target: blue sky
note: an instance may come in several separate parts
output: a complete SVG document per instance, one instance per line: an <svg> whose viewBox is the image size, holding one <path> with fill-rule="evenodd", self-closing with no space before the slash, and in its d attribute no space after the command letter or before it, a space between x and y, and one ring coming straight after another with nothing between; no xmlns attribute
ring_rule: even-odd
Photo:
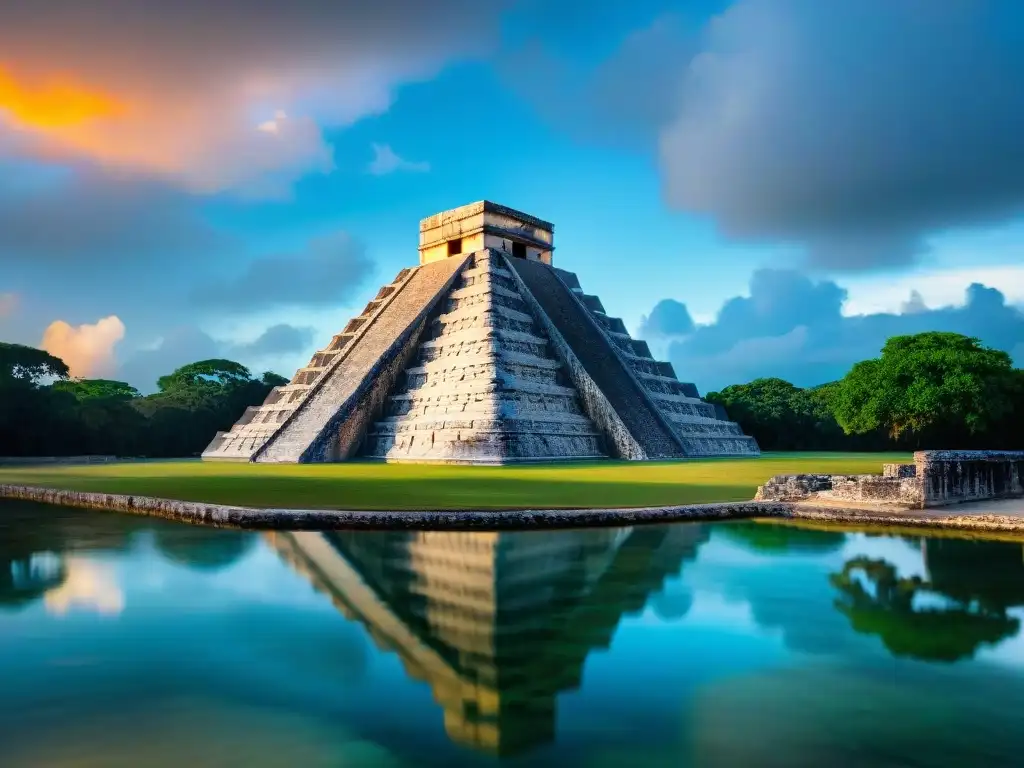
<svg viewBox="0 0 1024 768"><path fill-rule="evenodd" d="M72 3L0 10L0 338L45 347L66 358L77 375L121 377L148 391L158 375L200 357L223 356L290 375L400 269L416 263L417 221L435 212L486 197L556 223L556 260L703 391L771 374L808 386L840 376L856 360L876 355L887 335L933 329L971 333L1024 361L1024 137L1024 15L1012 1L759 0L607 3L440 0L428 10L407 0L362 4L302 0L284 8L272 3L140 3L138 13L123 13L114 0L99 0L86 11Z"/></svg>

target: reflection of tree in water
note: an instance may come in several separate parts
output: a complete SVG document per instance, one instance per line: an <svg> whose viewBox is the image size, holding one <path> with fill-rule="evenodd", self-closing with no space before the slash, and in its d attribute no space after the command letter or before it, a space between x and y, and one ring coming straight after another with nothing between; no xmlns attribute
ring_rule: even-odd
<svg viewBox="0 0 1024 768"><path fill-rule="evenodd" d="M658 618L665 622L679 621L687 615L692 607L694 599L691 591L678 584L674 584L652 597L650 604Z"/></svg>
<svg viewBox="0 0 1024 768"><path fill-rule="evenodd" d="M155 545L162 555L172 562L202 571L215 571L224 569L234 564L252 549L257 538L256 534L236 530L211 528L179 523L160 524L154 531Z"/></svg>
<svg viewBox="0 0 1024 768"><path fill-rule="evenodd" d="M1019 621L1005 614L1006 603L994 597L1005 592L986 574L976 577L987 569L984 550L967 553L963 546L972 547L972 543L949 540L932 550L935 541L927 542L929 565L934 575L936 562L942 562L943 579L928 581L918 576L900 578L895 566L885 560L857 557L846 562L842 571L831 576L831 583L841 594L834 604L857 632L877 635L892 654L931 661L955 661L971 657L982 643L995 644L1015 634L1019 629ZM1014 549L1020 559L1020 546L1007 545ZM954 567L958 578L950 581L953 574ZM963 568L969 561L973 567Z"/></svg>
<svg viewBox="0 0 1024 768"><path fill-rule="evenodd" d="M963 603L978 602L987 609L1001 611L1013 606L1024 605L1024 548L1019 544L996 541L975 541L959 539L930 539L924 541L922 548L930 580L935 589Z"/></svg>
<svg viewBox="0 0 1024 768"><path fill-rule="evenodd" d="M841 548L846 538L845 533L804 528L778 523L744 522L731 522L722 525L717 529L721 534L753 551L766 554L787 552L794 553L822 554L832 552Z"/></svg>

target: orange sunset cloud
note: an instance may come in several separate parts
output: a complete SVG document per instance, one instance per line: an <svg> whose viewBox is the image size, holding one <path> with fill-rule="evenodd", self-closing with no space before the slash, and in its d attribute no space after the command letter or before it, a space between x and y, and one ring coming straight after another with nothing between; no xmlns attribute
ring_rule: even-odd
<svg viewBox="0 0 1024 768"><path fill-rule="evenodd" d="M124 105L115 98L77 82L72 78L65 76L55 76L34 84L20 82L6 69L0 66L0 113L6 113L18 124L24 127L43 129L63 128L96 119L114 117L124 112Z"/></svg>
<svg viewBox="0 0 1024 768"><path fill-rule="evenodd" d="M334 152L324 133L389 109L397 85L431 76L452 58L476 55L487 50L487 33L497 36L498 3L479 3L472 0L378 0L373 3L321 0L295 0L287 4L249 0L181 0L177 2L96 0L85 3L71 1L50 3L0 3L0 146L6 129L17 130L17 153L106 167L120 172L156 177L192 192L274 197L287 195L293 183L307 174L330 172L335 168Z"/></svg>

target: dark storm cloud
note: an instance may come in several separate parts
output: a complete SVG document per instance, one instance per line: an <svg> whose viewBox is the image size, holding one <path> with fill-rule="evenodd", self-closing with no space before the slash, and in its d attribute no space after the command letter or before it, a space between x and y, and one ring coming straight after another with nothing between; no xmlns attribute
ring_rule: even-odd
<svg viewBox="0 0 1024 768"><path fill-rule="evenodd" d="M742 0L710 24L703 53L692 61L679 98L680 111L661 134L661 157L668 201L679 208L708 214L731 236L798 241L806 245L812 265L856 269L910 262L921 249L923 234L950 227L993 222L1021 211L1024 200L1024 49L1016 32L1024 21L1024 10L1017 2L925 2L921 0Z"/></svg>
<svg viewBox="0 0 1024 768"><path fill-rule="evenodd" d="M49 0L43 4L7 3L0 7L0 47L6 59L28 68L54 68L82 73L106 73L129 62L137 62L133 77L203 78L196 86L229 70L256 68L262 75L273 76L283 67L309 70L375 59L391 59L395 69L424 58L448 58L454 41L461 43L464 53L485 47L488 35L495 33L499 13L510 4L504 1L481 3L470 0L436 0L428 4L414 0L380 0L370 3L353 0L294 0L286 4L269 0L180 0L171 4L160 0L95 0L87 4L74 0ZM160 73L148 65L165 65L169 70Z"/></svg>
<svg viewBox="0 0 1024 768"><path fill-rule="evenodd" d="M221 282L212 282L197 289L194 294L194 302L200 306L215 307L228 311L250 312L274 306L312 305L330 305L350 300L373 272L373 264L367 256L363 245L346 233L340 232L310 242L304 251L290 255L267 256L253 260L235 276Z"/></svg>
<svg viewBox="0 0 1024 768"><path fill-rule="evenodd" d="M1024 27L1024 7L1015 0L929 2L922 0L737 0L695 34L693 25L672 14L626 36L618 51L595 69L574 66L548 46L522 51L520 91L530 94L543 116L585 138L613 139L643 146L657 142L665 197L672 208L709 217L727 237L743 240L791 243L802 247L810 267L835 270L879 269L911 263L926 249L926 235L946 229L998 223L1024 211L1024 49L1018 32Z"/></svg>
<svg viewBox="0 0 1024 768"><path fill-rule="evenodd" d="M996 289L977 284L968 287L964 306L928 309L919 298L911 298L911 311L900 314L883 313L846 317L840 313L847 292L831 280L816 282L797 272L761 270L752 277L750 297L736 297L725 302L714 324L698 326L690 336L670 343L668 356L680 378L696 382L703 392L761 377L778 376L801 386L810 386L841 378L854 362L875 357L890 336L931 331L950 331L980 338L985 344L1017 356L1016 365L1024 364L1024 312L1006 303L1004 295Z"/></svg>
<svg viewBox="0 0 1024 768"><path fill-rule="evenodd" d="M628 34L614 53L595 67L589 67L536 38L531 38L495 62L509 86L529 100L543 117L557 127L583 139L620 147L654 147L658 130L676 114L678 105L673 95L678 91L688 63L697 50L696 24L678 14L665 14L644 27Z"/></svg>
<svg viewBox="0 0 1024 768"><path fill-rule="evenodd" d="M0 186L0 259L7 265L35 265L70 279L110 268L135 270L140 266L158 266L157 261L173 258L177 266L208 257L213 250L228 247L229 239L208 225L199 214L193 199L163 183L139 177L112 177L91 168L61 169L42 166L25 166L9 170L0 162L0 175L10 172L6 187Z"/></svg>

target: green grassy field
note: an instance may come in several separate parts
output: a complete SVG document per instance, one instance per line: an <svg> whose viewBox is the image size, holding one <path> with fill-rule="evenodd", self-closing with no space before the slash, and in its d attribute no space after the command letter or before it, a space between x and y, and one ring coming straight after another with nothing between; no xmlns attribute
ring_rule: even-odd
<svg viewBox="0 0 1024 768"><path fill-rule="evenodd" d="M6 483L264 507L367 509L491 509L514 508L629 507L743 500L752 498L757 486L772 475L806 473L880 473L883 462L910 461L910 454L798 453L768 453L757 459L719 459L672 462L621 462L505 467L473 467L446 465L403 465L359 462L311 465L258 465L242 463L205 463L198 461L159 461L117 464L35 467L0 467L0 483Z"/></svg>

